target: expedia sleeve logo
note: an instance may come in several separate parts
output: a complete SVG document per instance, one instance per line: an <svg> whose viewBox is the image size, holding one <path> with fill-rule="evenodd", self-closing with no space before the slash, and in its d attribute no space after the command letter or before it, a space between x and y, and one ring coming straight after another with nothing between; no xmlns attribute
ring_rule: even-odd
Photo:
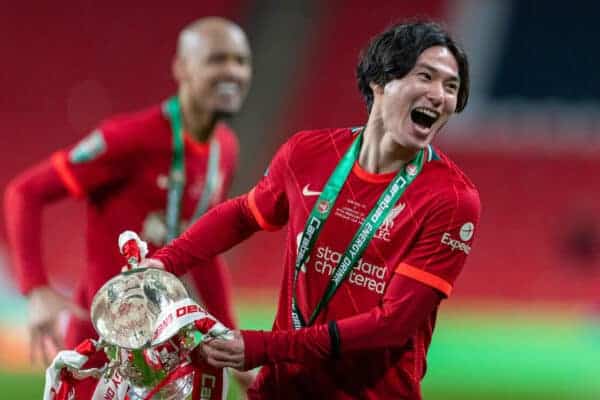
<svg viewBox="0 0 600 400"><path fill-rule="evenodd" d="M456 250L461 251L468 255L471 250L471 246L466 243L464 243L472 239L474 232L474 224L471 222L465 222L459 230L459 236L460 240L452 237L452 235L448 232L444 232L441 239L441 243L449 247L454 251Z"/></svg>

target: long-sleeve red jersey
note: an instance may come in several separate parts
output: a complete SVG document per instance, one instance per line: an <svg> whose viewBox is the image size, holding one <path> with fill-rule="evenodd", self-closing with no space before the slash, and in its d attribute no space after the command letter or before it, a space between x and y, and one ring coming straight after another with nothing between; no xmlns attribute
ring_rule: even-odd
<svg viewBox="0 0 600 400"><path fill-rule="evenodd" d="M473 184L445 155L429 145L425 151L425 162L422 172L394 206L351 272L311 327L293 330L291 309L294 269L299 237L303 230L309 213L329 176L353 140L355 135L349 128L298 133L279 150L262 180L246 195L216 207L178 239L155 255L171 271L181 274L193 265L231 247L259 229L274 230L287 224L286 252L279 304L272 332L243 331L247 367L265 364L250 394L251 398L394 398L421 399L420 382L425 374L426 352L430 344L440 300L450 295L455 281L470 251L480 212L479 195ZM362 169L357 162L345 183L299 277L296 296L303 315L309 315L323 295L325 288L343 253L360 225L395 174L372 174Z"/></svg>
<svg viewBox="0 0 600 400"><path fill-rule="evenodd" d="M137 231L148 241L152 252L164 239L164 233L155 222L164 220L172 155L172 134L168 120L158 105L146 110L109 119L77 144L56 152L48 159L22 173L9 184L5 196L5 209L9 239L12 247L19 286L25 295L35 288L48 284L48 273L45 269L41 252L41 235L53 233L41 231L41 217L45 206L68 196L84 199L86 205L86 257L80 273L81 279L75 286L75 302L88 309L97 290L109 279L118 274L123 263L117 244L118 234L127 229ZM192 270L192 278L207 309L229 326L236 325L232 314L230 278L228 270L220 258L214 257L204 261L204 267ZM194 141L189 134L184 134L186 178L181 204L181 218L188 222L195 210L205 183L210 146ZM211 206L224 200L229 189L236 166L238 147L234 133L225 124L217 124L212 138L219 143L220 152L216 189L210 202ZM87 337L96 337L91 322L72 319L67 337L67 345L74 346ZM56 221L55 226L60 230L60 221Z"/></svg>

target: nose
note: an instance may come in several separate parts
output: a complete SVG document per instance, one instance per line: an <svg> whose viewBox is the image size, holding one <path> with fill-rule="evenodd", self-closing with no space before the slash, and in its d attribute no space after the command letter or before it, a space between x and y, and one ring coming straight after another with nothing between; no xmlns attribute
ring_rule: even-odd
<svg viewBox="0 0 600 400"><path fill-rule="evenodd" d="M427 93L427 97L431 102L434 107L438 107L442 104L444 96L444 89L442 83L432 82L428 89Z"/></svg>
<svg viewBox="0 0 600 400"><path fill-rule="evenodd" d="M241 61L234 57L229 57L226 62L224 70L227 76L234 79L243 80L247 79L250 74L250 69L249 65L245 62Z"/></svg>

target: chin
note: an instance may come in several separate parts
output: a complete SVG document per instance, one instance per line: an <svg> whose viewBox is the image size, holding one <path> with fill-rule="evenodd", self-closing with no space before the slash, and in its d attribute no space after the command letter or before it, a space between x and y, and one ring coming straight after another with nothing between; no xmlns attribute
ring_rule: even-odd
<svg viewBox="0 0 600 400"><path fill-rule="evenodd" d="M237 110L233 111L228 109L218 109L214 110L214 115L216 120L228 120L232 118L237 112Z"/></svg>
<svg viewBox="0 0 600 400"><path fill-rule="evenodd" d="M427 147L432 142L436 135L437 131L433 130L426 135L427 136L419 135L415 135L415 136L411 138L415 149L419 149L419 150Z"/></svg>
<svg viewBox="0 0 600 400"><path fill-rule="evenodd" d="M235 114L240 110L242 103L240 100L229 99L228 101L222 101L213 103L213 108L214 112L219 113L224 113Z"/></svg>

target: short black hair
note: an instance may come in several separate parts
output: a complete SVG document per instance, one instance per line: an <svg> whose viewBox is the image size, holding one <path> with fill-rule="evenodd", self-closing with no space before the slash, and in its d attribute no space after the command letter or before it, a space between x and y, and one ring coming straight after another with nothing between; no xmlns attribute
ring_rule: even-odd
<svg viewBox="0 0 600 400"><path fill-rule="evenodd" d="M414 67L418 58L422 52L431 47L438 46L446 47L454 56L458 64L460 83L457 98L456 112L461 112L466 106L469 95L469 71L468 60L465 52L438 23L430 21L409 21L393 25L381 33L372 38L367 48L362 51L356 71L358 87L364 98L370 114L373 102L373 92L369 84L373 82L382 86L394 79L401 79Z"/></svg>

